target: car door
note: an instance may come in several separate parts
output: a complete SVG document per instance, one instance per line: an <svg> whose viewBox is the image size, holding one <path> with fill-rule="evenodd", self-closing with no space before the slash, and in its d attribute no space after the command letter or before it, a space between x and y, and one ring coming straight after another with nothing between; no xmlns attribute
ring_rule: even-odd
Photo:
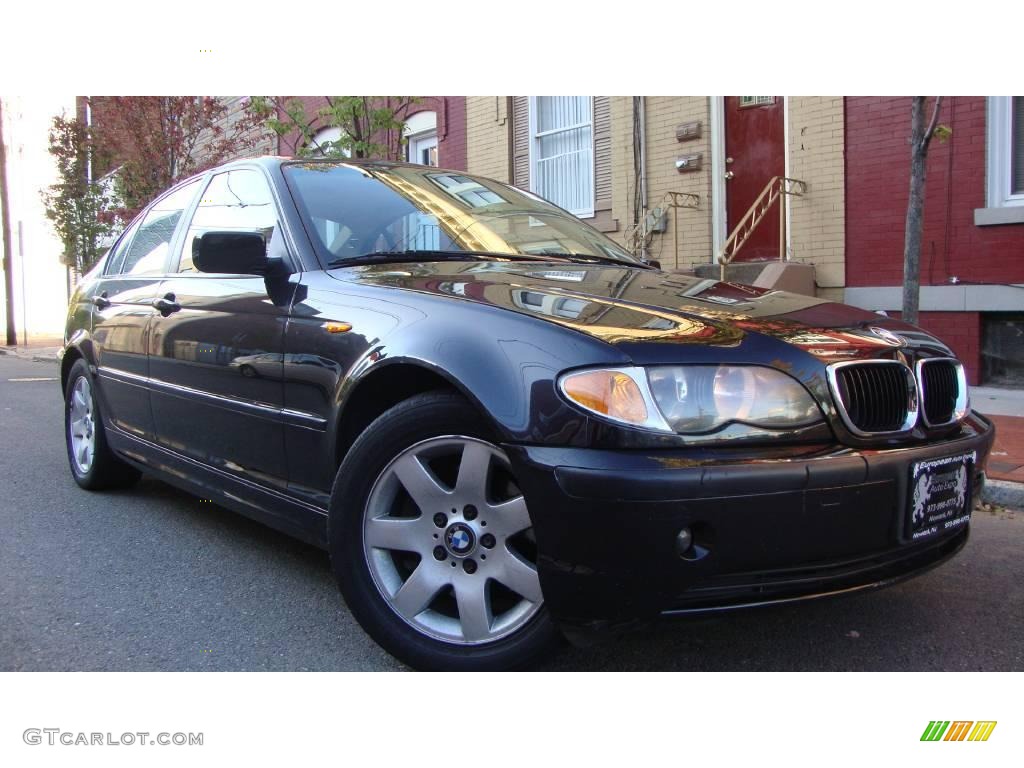
<svg viewBox="0 0 1024 768"><path fill-rule="evenodd" d="M162 281L158 292L166 305L154 315L150 346L150 374L152 381L152 407L157 441L164 446L216 468L269 486L285 487L287 471L284 455L282 361L284 332L294 285L287 277L269 278L250 275L197 273L192 260L193 242L207 231L257 231L263 234L271 253L284 248L278 213L264 173L256 168L241 168L213 175L196 206L171 273Z"/></svg>
<svg viewBox="0 0 1024 768"><path fill-rule="evenodd" d="M92 340L101 402L108 421L120 430L151 440L154 430L148 386L149 371L147 354L148 336L162 277L165 273L169 249L182 214L198 191L199 181L194 181L176 189L155 202L137 222L132 225L116 243L108 259L103 275L94 288L90 300L94 306Z"/></svg>

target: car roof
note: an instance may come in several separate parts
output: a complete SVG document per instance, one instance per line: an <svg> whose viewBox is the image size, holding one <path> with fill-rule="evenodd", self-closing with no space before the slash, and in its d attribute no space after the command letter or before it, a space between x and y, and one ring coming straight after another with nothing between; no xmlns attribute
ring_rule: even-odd
<svg viewBox="0 0 1024 768"><path fill-rule="evenodd" d="M263 155L249 158L239 158L211 168L206 171L218 171L234 167L254 164L268 167L275 167L288 164L323 164L327 165L338 164L369 167L384 168L404 167L411 168L430 168L434 171L456 173L470 175L464 170L441 168L421 165L400 161L376 159L354 158L333 158Z"/></svg>

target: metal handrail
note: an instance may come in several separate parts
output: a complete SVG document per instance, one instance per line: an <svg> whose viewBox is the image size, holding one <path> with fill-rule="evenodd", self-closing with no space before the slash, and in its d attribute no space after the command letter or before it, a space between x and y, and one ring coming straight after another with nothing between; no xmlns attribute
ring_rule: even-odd
<svg viewBox="0 0 1024 768"><path fill-rule="evenodd" d="M789 196L803 196L806 192L807 186L805 182L797 179L776 176L771 179L738 223L723 245L718 257L718 261L721 267L721 278L724 282L726 268L748 241L753 232L776 202L781 200L779 207L780 222L779 261L786 261L786 218Z"/></svg>
<svg viewBox="0 0 1024 768"><path fill-rule="evenodd" d="M664 215L667 208L672 210L672 225L674 241L674 252L675 264L678 265L679 251L679 232L677 211L681 208L700 210L700 195L695 193L668 191L660 203L649 211L647 215L626 231L624 239L630 252L638 256L649 243L654 232L653 223Z"/></svg>

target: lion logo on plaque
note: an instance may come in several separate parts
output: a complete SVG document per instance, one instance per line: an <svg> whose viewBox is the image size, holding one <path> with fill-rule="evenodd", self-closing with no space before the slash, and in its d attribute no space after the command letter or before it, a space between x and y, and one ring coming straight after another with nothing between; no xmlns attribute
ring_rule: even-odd
<svg viewBox="0 0 1024 768"><path fill-rule="evenodd" d="M966 499L968 474L965 466L961 466L958 471L956 481L955 491L956 495L958 509L963 509Z"/></svg>
<svg viewBox="0 0 1024 768"><path fill-rule="evenodd" d="M913 504L912 521L915 525L924 520L925 514L925 509L929 499L931 490L931 477L927 474L922 474L918 479L913 492Z"/></svg>

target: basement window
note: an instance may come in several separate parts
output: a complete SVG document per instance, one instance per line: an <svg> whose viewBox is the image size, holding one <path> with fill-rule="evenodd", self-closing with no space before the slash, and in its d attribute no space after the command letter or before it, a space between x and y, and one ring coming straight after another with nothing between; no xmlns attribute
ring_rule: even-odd
<svg viewBox="0 0 1024 768"><path fill-rule="evenodd" d="M1019 387L1024 385L1024 313L984 313L983 317L982 352L983 382L987 385Z"/></svg>

